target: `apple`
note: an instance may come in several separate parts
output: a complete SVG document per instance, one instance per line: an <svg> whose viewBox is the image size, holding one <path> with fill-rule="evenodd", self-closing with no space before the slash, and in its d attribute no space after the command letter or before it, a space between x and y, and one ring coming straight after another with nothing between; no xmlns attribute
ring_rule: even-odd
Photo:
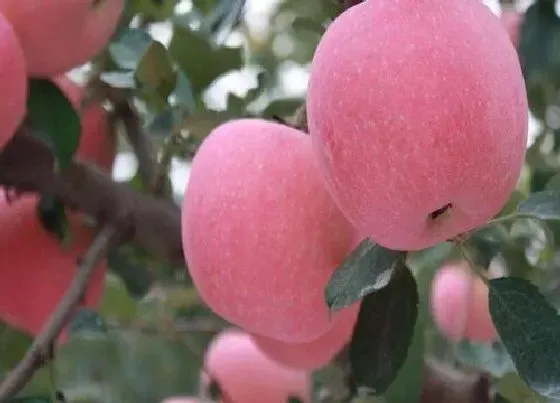
<svg viewBox="0 0 560 403"><path fill-rule="evenodd" d="M89 104L82 108L82 100L85 93L85 89L65 75L61 75L52 80L63 91L80 115L82 129L82 133L79 147L77 153L80 160L97 164L103 170L107 172L111 172L116 153L116 138L112 130L106 111L101 104L97 103Z"/></svg>
<svg viewBox="0 0 560 403"><path fill-rule="evenodd" d="M419 250L433 246L487 223L507 201L521 172L527 142L528 114L526 90L516 51L498 18L479 0L377 0L364 2L345 11L327 29L318 46L311 65L307 101L308 123L315 156L328 189L345 215L374 242L393 250Z"/></svg>
<svg viewBox="0 0 560 403"><path fill-rule="evenodd" d="M58 75L87 62L103 50L115 31L124 8L125 0L3 0L0 3L0 11L12 24L18 36L25 55L25 59L29 76L36 77L48 77Z"/></svg>
<svg viewBox="0 0 560 403"><path fill-rule="evenodd" d="M298 369L311 370L317 370L329 364L332 360L351 340L361 304L357 303L342 311L340 320L325 334L321 336L317 339L306 343L287 343L263 336L255 335L252 336L256 344L268 357L285 366Z"/></svg>
<svg viewBox="0 0 560 403"><path fill-rule="evenodd" d="M249 332L287 342L307 342L324 335L340 317L336 314L332 315L324 300L324 290L334 270L360 241L356 231L336 206L325 188L313 157L309 136L293 128L259 119L237 119L225 123L214 129L202 144L193 160L189 180L182 204L182 239L189 272L201 297L215 313Z"/></svg>
<svg viewBox="0 0 560 403"><path fill-rule="evenodd" d="M523 15L513 8L503 9L501 14L500 19L504 27L509 35L512 42L516 48L519 46L521 26L523 22Z"/></svg>
<svg viewBox="0 0 560 403"><path fill-rule="evenodd" d="M0 99L0 152L3 147L13 136L24 118L26 111L27 89L27 76L23 52L11 25L0 13L0 85L2 89L2 96Z"/></svg>
<svg viewBox="0 0 560 403"><path fill-rule="evenodd" d="M432 314L435 323L443 335L453 341L459 341L463 339L476 342L494 342L498 337L497 332L493 324L489 310L488 287L481 279L472 274L466 262L454 262L443 266L436 274L431 285L431 300Z"/></svg>
<svg viewBox="0 0 560 403"><path fill-rule="evenodd" d="M205 375L204 379L216 382L222 392L221 403L286 403L290 397L297 397L304 403L310 402L310 398L312 382L309 372L284 367L268 358L257 346L249 334L243 331L234 329L227 329L216 335L207 348L205 355Z"/></svg>
<svg viewBox="0 0 560 403"><path fill-rule="evenodd" d="M80 215L69 215L72 231L72 244L67 249L51 234L42 227L38 217L36 207L38 199L36 196L21 196L15 201L9 202L4 190L0 190L0 266L2 270L2 276L0 296L0 319L15 328L35 336L39 333L45 322L55 309L74 277L79 259L86 250L93 239L93 234L80 223ZM104 279L108 264L104 261L95 270L84 297L82 306L95 308L100 301L104 288Z"/></svg>

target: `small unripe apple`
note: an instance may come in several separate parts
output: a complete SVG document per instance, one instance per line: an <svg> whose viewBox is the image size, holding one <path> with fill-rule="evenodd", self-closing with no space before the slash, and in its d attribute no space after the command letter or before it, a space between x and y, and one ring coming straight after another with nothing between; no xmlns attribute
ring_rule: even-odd
<svg viewBox="0 0 560 403"><path fill-rule="evenodd" d="M69 217L72 228L72 244L67 249L52 235L41 226L36 208L38 199L34 196L23 196L10 203L7 199L4 189L0 189L0 265L2 274L0 284L0 319L12 326L33 335L37 335L62 298L76 273L78 261L89 246L93 239L93 235L80 221L80 215L73 215ZM104 260L95 270L84 297L82 306L93 308L97 307L103 292L107 264Z"/></svg>
<svg viewBox="0 0 560 403"><path fill-rule="evenodd" d="M26 112L27 86L27 75L23 52L19 42L10 23L0 14L0 86L2 94L0 98L0 151L5 144L12 138L16 130L23 120Z"/></svg>
<svg viewBox="0 0 560 403"><path fill-rule="evenodd" d="M228 329L217 335L209 345L205 354L205 379L216 382L223 393L220 402L225 403L286 403L290 397L298 398L304 403L310 402L311 386L311 378L308 372L284 367L268 358L256 345L250 335L240 330Z"/></svg>
<svg viewBox="0 0 560 403"><path fill-rule="evenodd" d="M336 355L350 342L359 312L361 304L357 303L341 311L341 318L327 333L315 340L304 343L289 343L262 336L256 335L252 336L257 345L268 357L285 366L298 369L311 370L316 370L329 364Z"/></svg>
<svg viewBox="0 0 560 403"><path fill-rule="evenodd" d="M488 287L481 279L472 274L468 266L465 262L447 264L437 272L433 280L431 292L431 304L434 321L442 333L450 340L457 341L463 339L476 342L491 342L497 339L497 332L493 324L489 310L489 304Z"/></svg>
<svg viewBox="0 0 560 403"><path fill-rule="evenodd" d="M340 316L331 313L324 300L324 290L334 270L361 240L356 231L335 205L320 178L312 152L309 136L290 127L258 119L240 119L225 123L213 130L200 147L193 161L189 180L182 204L182 239L189 271L197 290L208 306L225 319L249 332L288 342L305 342L318 338L329 330Z"/></svg>
<svg viewBox="0 0 560 403"><path fill-rule="evenodd" d="M36 77L50 77L66 72L72 68L86 63L102 51L115 31L124 7L124 0L1 0L0 5L0 11L12 24L18 36L25 55L26 64L29 75Z"/></svg>
<svg viewBox="0 0 560 403"><path fill-rule="evenodd" d="M82 131L79 147L77 151L77 155L80 160L93 163L106 172L110 172L112 168L116 153L116 138L113 133L107 114L103 106L98 103L91 103L82 107L82 101L84 97L85 89L65 75L61 75L53 79L53 82L58 85L68 98L80 116Z"/></svg>
<svg viewBox="0 0 560 403"><path fill-rule="evenodd" d="M307 102L308 123L316 157L328 188L341 209L355 226L366 232L373 241L391 250L417 250L427 248L483 225L500 211L514 188L521 171L527 142L528 122L527 96L517 53L499 20L480 0L376 0L363 2L345 11L330 25L320 41L311 65Z"/></svg>

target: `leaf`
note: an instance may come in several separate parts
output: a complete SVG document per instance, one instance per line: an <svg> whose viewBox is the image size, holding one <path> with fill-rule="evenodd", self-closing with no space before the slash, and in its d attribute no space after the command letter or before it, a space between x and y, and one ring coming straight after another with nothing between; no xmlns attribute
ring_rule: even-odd
<svg viewBox="0 0 560 403"><path fill-rule="evenodd" d="M37 207L37 212L43 228L57 238L63 245L68 246L70 242L71 232L70 225L68 220L63 202L54 198L46 196L42 196Z"/></svg>
<svg viewBox="0 0 560 403"><path fill-rule="evenodd" d="M81 125L80 118L73 106L58 86L48 79L29 79L27 106L29 122L33 128L33 134L47 143L55 153L59 167L63 169L69 165L75 152L79 145L81 137Z"/></svg>
<svg viewBox="0 0 560 403"><path fill-rule="evenodd" d="M418 313L419 296L415 279L409 269L403 265L399 265L387 286L363 299L360 311L349 349L350 362L353 381L359 390L363 389L376 395L383 394L398 375L400 369L407 357L407 353L413 336Z"/></svg>
<svg viewBox="0 0 560 403"><path fill-rule="evenodd" d="M406 255L404 252L388 250L378 245L372 243L366 238L357 246L333 274L325 290L325 300L330 309L335 310L346 307L361 299L367 295L386 286L388 283L395 268L400 265L404 265L404 259Z"/></svg>
<svg viewBox="0 0 560 403"><path fill-rule="evenodd" d="M142 90L156 94L158 99L165 102L176 86L177 78L167 51L164 45L156 41L152 41L145 51L136 68L136 78L142 85Z"/></svg>
<svg viewBox="0 0 560 403"><path fill-rule="evenodd" d="M208 39L204 38L200 34L192 32L190 28L176 22L173 27L173 34L171 42L169 46L169 52L189 79L194 93L198 95L221 75L229 71L240 68L242 64L242 48L217 47L213 47Z"/></svg>
<svg viewBox="0 0 560 403"><path fill-rule="evenodd" d="M503 402L522 403L526 402L537 403L545 403L545 399L538 395L528 387L526 383L520 378L518 374L514 372L511 372L502 376L497 383L496 388L497 392L504 399Z"/></svg>
<svg viewBox="0 0 560 403"><path fill-rule="evenodd" d="M124 321L127 321L133 318L136 312L136 301L129 296L126 288L122 280L112 273L108 273L106 277L106 284L104 294L98 311L100 315L106 318L116 319Z"/></svg>
<svg viewBox="0 0 560 403"><path fill-rule="evenodd" d="M325 27L321 24L314 20L310 18L304 17L296 17L292 24L292 28L296 31L305 31L313 33L322 36L325 31Z"/></svg>
<svg viewBox="0 0 560 403"><path fill-rule="evenodd" d="M530 194L529 197L520 203L517 209L517 213L525 217L529 217L544 220L560 220L560 191L549 191L543 191Z"/></svg>
<svg viewBox="0 0 560 403"><path fill-rule="evenodd" d="M523 279L508 277L489 281L489 301L491 316L502 341L510 355L520 375L531 388L543 396L550 398L560 398L560 362L557 358L560 353L560 318L555 310L545 299L535 286Z"/></svg>
<svg viewBox="0 0 560 403"><path fill-rule="evenodd" d="M104 320L100 317L98 313L90 309L86 308L79 308L70 321L69 331L73 334L85 332L94 333L106 333L108 330L107 326Z"/></svg>
<svg viewBox="0 0 560 403"><path fill-rule="evenodd" d="M174 90L171 95L184 110L191 114L195 112L197 108L196 103L191 84L187 76L182 71L178 71L177 74L176 86Z"/></svg>
<svg viewBox="0 0 560 403"><path fill-rule="evenodd" d="M513 370L514 370L514 365L504 346L499 342L488 344L482 344L466 341L461 341L456 348L456 356L460 362L469 367L477 368L489 373L496 377L500 377Z"/></svg>
<svg viewBox="0 0 560 403"><path fill-rule="evenodd" d="M148 268L141 262L134 258L133 253L123 246L120 247L120 248L108 254L108 262L110 270L117 275L118 275L125 285L128 292L129 292L132 297L139 298L143 296L148 292L153 281Z"/></svg>
<svg viewBox="0 0 560 403"><path fill-rule="evenodd" d="M139 63L150 46L154 41L150 35L145 31L141 29L135 29L131 28L126 31L119 37L117 41L113 42L109 45L109 52L115 63L124 70L136 70Z"/></svg>
<svg viewBox="0 0 560 403"><path fill-rule="evenodd" d="M16 398L8 401L5 403L54 403L50 396L28 396L26 397Z"/></svg>
<svg viewBox="0 0 560 403"><path fill-rule="evenodd" d="M173 16L174 9L179 0L160 0L156 1L152 0L130 0L131 4L134 8L134 14L141 14L146 17L159 21L163 21Z"/></svg>

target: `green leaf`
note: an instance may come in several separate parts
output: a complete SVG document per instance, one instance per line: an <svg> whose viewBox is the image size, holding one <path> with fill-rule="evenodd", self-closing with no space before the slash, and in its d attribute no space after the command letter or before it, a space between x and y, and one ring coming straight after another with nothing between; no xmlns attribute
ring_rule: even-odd
<svg viewBox="0 0 560 403"><path fill-rule="evenodd" d="M293 22L292 27L296 32L301 31L305 31L313 33L322 36L325 31L325 27L318 22L310 18L306 17L296 17Z"/></svg>
<svg viewBox="0 0 560 403"><path fill-rule="evenodd" d="M489 301L491 316L502 341L510 355L520 375L531 388L543 396L550 398L560 398L560 362L557 358L560 353L560 318L556 310L552 308L535 286L525 280L511 277L489 280Z"/></svg>
<svg viewBox="0 0 560 403"><path fill-rule="evenodd" d="M404 260L406 256L404 252L388 250L376 244L373 244L366 238L357 246L333 274L325 290L325 300L328 306L333 310L341 309L348 306L361 299L367 295L386 286L388 283L395 268L404 265Z"/></svg>
<svg viewBox="0 0 560 403"><path fill-rule="evenodd" d="M177 74L176 86L174 90L171 95L184 110L191 114L195 112L197 108L195 98L190 81L183 71L178 71Z"/></svg>
<svg viewBox="0 0 560 403"><path fill-rule="evenodd" d="M80 118L73 106L58 86L48 79L30 79L28 89L27 109L29 122L33 128L33 134L47 143L55 153L59 167L63 169L69 165L75 152L80 144L81 134L81 125Z"/></svg>
<svg viewBox="0 0 560 403"><path fill-rule="evenodd" d="M156 1L152 0L130 0L134 9L134 14L140 14L150 19L154 19L158 21L163 21L173 16L174 10L179 0L160 0Z"/></svg>
<svg viewBox="0 0 560 403"><path fill-rule="evenodd" d="M118 320L127 321L133 318L136 312L136 301L129 296L126 288L122 280L112 273L108 273L106 277L106 283L102 301L98 313L105 318L118 319Z"/></svg>
<svg viewBox="0 0 560 403"><path fill-rule="evenodd" d="M483 344L466 341L461 341L456 348L456 356L460 362L469 367L477 368L489 373L496 377L500 377L509 372L514 370L514 365L504 346L499 342L488 344Z"/></svg>
<svg viewBox="0 0 560 403"><path fill-rule="evenodd" d="M165 102L176 86L177 78L167 51L164 45L156 41L152 41L145 51L142 57L139 61L136 70L136 78L142 85L143 90L154 94L160 100Z"/></svg>
<svg viewBox="0 0 560 403"><path fill-rule="evenodd" d="M520 203L517 209L517 213L525 217L530 217L545 220L560 220L560 191L551 191L549 190L530 194L529 197Z"/></svg>
<svg viewBox="0 0 560 403"><path fill-rule="evenodd" d="M120 36L117 41L113 42L109 45L109 52L115 63L124 70L136 70L137 66L150 46L154 41L150 35L145 31L141 29L133 29L129 29Z"/></svg>
<svg viewBox="0 0 560 403"><path fill-rule="evenodd" d="M547 401L530 389L517 373L511 372L502 376L497 383L496 387L497 393L502 396L504 402L521 403L529 402L534 403L544 403Z"/></svg>
<svg viewBox="0 0 560 403"><path fill-rule="evenodd" d="M50 396L28 396L26 397L16 398L9 401L5 403L54 403Z"/></svg>
<svg viewBox="0 0 560 403"><path fill-rule="evenodd" d="M171 42L169 46L169 52L189 79L194 93L199 94L215 80L221 75L229 71L240 68L242 64L242 48L215 47L205 38L198 34L193 32L187 27L176 22L173 29L173 34Z"/></svg>
<svg viewBox="0 0 560 403"><path fill-rule="evenodd" d="M98 313L90 309L86 308L79 308L72 318L69 328L70 333L74 334L83 332L96 333L106 333L108 330L107 326L104 320L100 317Z"/></svg>
<svg viewBox="0 0 560 403"><path fill-rule="evenodd" d="M63 202L54 198L46 196L42 196L37 207L37 212L39 216L39 219L44 229L55 236L65 246L69 246L71 235L70 225L68 220Z"/></svg>
<svg viewBox="0 0 560 403"><path fill-rule="evenodd" d="M357 388L376 395L383 394L395 379L407 357L407 353L413 337L418 313L419 296L415 279L409 269L403 265L399 265L387 286L363 299L359 315L349 349L349 354L353 381Z"/></svg>

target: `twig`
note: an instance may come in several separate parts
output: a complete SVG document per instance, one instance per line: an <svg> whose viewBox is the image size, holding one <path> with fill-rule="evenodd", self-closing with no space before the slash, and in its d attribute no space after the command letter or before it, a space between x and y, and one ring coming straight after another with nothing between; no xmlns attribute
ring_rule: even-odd
<svg viewBox="0 0 560 403"><path fill-rule="evenodd" d="M183 267L185 263L181 243L181 223L179 207L171 201L136 191L126 184L117 183L94 167L75 161L68 167L58 171L53 170L54 156L47 144L35 137L29 127L23 125L0 153L0 185L8 189L14 189L19 193L37 193L57 197L71 207L83 212L103 223L118 223L126 216L130 238L123 241L131 241L179 267Z"/></svg>
<svg viewBox="0 0 560 403"><path fill-rule="evenodd" d="M116 227L109 225L102 228L81 260L74 278L66 292L60 301L56 309L51 315L39 334L18 365L4 380L0 385L0 401L4 401L18 393L33 375L46 361L50 360L46 353L65 325L71 312L79 302L94 270L97 265L117 239L119 232Z"/></svg>
<svg viewBox="0 0 560 403"><path fill-rule="evenodd" d="M129 100L124 100L115 104L115 114L123 123L129 141L138 160L138 166L139 174L143 182L148 189L152 189L156 182L157 153L152 142L143 129L138 114Z"/></svg>

